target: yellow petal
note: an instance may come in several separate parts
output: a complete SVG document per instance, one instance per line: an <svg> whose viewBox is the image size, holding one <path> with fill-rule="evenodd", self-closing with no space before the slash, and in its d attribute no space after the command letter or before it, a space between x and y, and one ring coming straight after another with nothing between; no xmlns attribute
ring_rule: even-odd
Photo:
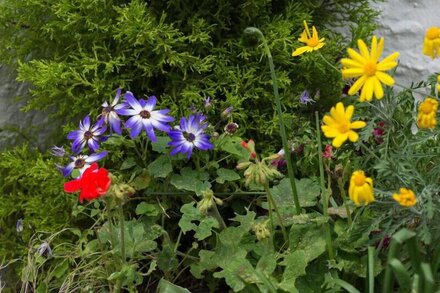
<svg viewBox="0 0 440 293"><path fill-rule="evenodd" d="M367 47L364 41L360 39L358 41L358 45L360 52L361 55L366 59L370 59L370 55Z"/></svg>
<svg viewBox="0 0 440 293"><path fill-rule="evenodd" d="M394 79L389 75L385 73L381 72L377 71L379 72L376 72L376 76L379 80L381 82L385 84L385 85L392 86L394 83Z"/></svg>
<svg viewBox="0 0 440 293"><path fill-rule="evenodd" d="M335 148L339 148L347 139L348 138L348 134L346 133L342 133L344 134L341 134L337 136L333 139L332 144Z"/></svg>
<svg viewBox="0 0 440 293"><path fill-rule="evenodd" d="M371 60L374 60L372 61L377 62L378 58L377 57L377 40L376 36L374 36L372 37L371 50Z"/></svg>
<svg viewBox="0 0 440 293"><path fill-rule="evenodd" d="M313 34L312 33L312 38L319 39L317 30L316 30L315 26L312 26L312 30Z"/></svg>
<svg viewBox="0 0 440 293"><path fill-rule="evenodd" d="M372 77L368 77L362 89L361 98L363 95L364 100L371 101L373 96L373 92L374 80Z"/></svg>
<svg viewBox="0 0 440 293"><path fill-rule="evenodd" d="M364 74L364 69L362 68L351 68L347 69L343 69L342 71L342 74L344 78L349 78L358 77Z"/></svg>
<svg viewBox="0 0 440 293"><path fill-rule="evenodd" d="M381 62L377 65L376 69L379 71L386 71L391 69L397 66L399 64L396 62L389 62L385 63Z"/></svg>
<svg viewBox="0 0 440 293"><path fill-rule="evenodd" d="M308 39L306 31L303 31L300 36L300 38L298 38L298 41L305 43L307 43Z"/></svg>
<svg viewBox="0 0 440 293"><path fill-rule="evenodd" d="M374 77L373 80L373 86L374 94L376 98L378 100L383 98L384 94L383 88L380 82L377 77Z"/></svg>
<svg viewBox="0 0 440 293"><path fill-rule="evenodd" d="M352 129L358 129L362 128L366 126L366 122L362 121L353 121L355 122L351 122L350 127Z"/></svg>
<svg viewBox="0 0 440 293"><path fill-rule="evenodd" d="M350 58L362 64L365 64L367 60L364 58L358 53L354 50L348 47L347 52L349 54Z"/></svg>
<svg viewBox="0 0 440 293"><path fill-rule="evenodd" d="M381 38L380 39L378 43L377 52L376 51L377 59L375 60L379 60L382 54L384 46L384 39L383 37Z"/></svg>
<svg viewBox="0 0 440 293"><path fill-rule="evenodd" d="M345 121L345 110L344 106L342 102L338 102L336 105L336 110L337 118L335 117L337 121Z"/></svg>
<svg viewBox="0 0 440 293"><path fill-rule="evenodd" d="M326 114L323 118L323 122L327 125L331 127L334 126L338 125L337 124L335 120L331 117L327 115Z"/></svg>
<svg viewBox="0 0 440 293"><path fill-rule="evenodd" d="M354 110L354 106L352 105L350 105L346 108L345 115L346 120L351 120L351 118L353 114Z"/></svg>
<svg viewBox="0 0 440 293"><path fill-rule="evenodd" d="M307 51L308 51L309 47L307 46L302 46L304 47L297 48L292 54L293 57L298 56L302 54Z"/></svg>
<svg viewBox="0 0 440 293"><path fill-rule="evenodd" d="M346 67L363 67L364 65L352 59L346 58L342 58L341 60L341 64Z"/></svg>
<svg viewBox="0 0 440 293"><path fill-rule="evenodd" d="M323 132L325 137L329 138L333 138L339 135L340 134L337 130L337 129L324 125L320 127L321 128Z"/></svg>
<svg viewBox="0 0 440 293"><path fill-rule="evenodd" d="M364 84L367 78L367 76L363 75L365 76L361 76L351 87L348 92L348 95L352 95L351 96L357 93L359 90Z"/></svg>

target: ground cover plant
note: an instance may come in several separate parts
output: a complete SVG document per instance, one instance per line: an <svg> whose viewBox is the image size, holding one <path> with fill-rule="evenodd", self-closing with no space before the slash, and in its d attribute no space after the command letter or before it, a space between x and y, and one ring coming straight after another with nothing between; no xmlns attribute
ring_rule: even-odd
<svg viewBox="0 0 440 293"><path fill-rule="evenodd" d="M382 57L385 39L372 35L374 14L363 1L300 2L280 1L203 1L196 5L178 1L79 1L76 6L65 0L53 5L35 0L18 3L6 1L0 16L5 30L4 61L18 61L18 79L32 83L28 109L55 107L54 117L66 119L64 136L44 155L26 145L0 154L2 234L2 284L4 290L30 292L330 292L387 292L400 291L433 292L438 289L437 276L440 254L438 247L439 170L437 113L438 107L437 75L407 86L396 83L392 75L398 68L399 52ZM440 28L434 27L426 31L423 54L435 59L440 51ZM352 40L347 40L325 28L336 23L357 19L369 21L353 28ZM43 14L48 21L41 26L29 25Z"/></svg>

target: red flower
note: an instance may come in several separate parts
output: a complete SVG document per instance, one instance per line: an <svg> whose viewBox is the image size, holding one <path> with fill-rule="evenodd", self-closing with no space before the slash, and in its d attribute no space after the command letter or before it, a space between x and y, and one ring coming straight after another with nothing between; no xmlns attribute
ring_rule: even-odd
<svg viewBox="0 0 440 293"><path fill-rule="evenodd" d="M82 204L83 199L90 201L99 197L106 194L111 184L111 180L108 176L108 172L106 169L102 168L99 169L97 163L93 163L90 167L86 169L81 177L77 179L64 183L64 191L70 193L77 192L75 191L81 190L79 200Z"/></svg>

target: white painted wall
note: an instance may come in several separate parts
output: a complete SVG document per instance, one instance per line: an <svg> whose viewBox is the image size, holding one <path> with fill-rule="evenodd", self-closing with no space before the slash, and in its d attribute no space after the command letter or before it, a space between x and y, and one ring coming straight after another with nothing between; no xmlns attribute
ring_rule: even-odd
<svg viewBox="0 0 440 293"><path fill-rule="evenodd" d="M395 79L397 83L409 86L412 81L416 81L426 80L429 75L435 73L440 73L440 59L433 59L422 54L423 42L426 29L432 26L440 26L440 0L420 0L416 1L410 0L387 0L382 3L372 3L373 7L381 12L378 21L380 26L376 33L378 37L385 37L385 49L382 58L396 51L400 51L399 66L396 72Z"/></svg>

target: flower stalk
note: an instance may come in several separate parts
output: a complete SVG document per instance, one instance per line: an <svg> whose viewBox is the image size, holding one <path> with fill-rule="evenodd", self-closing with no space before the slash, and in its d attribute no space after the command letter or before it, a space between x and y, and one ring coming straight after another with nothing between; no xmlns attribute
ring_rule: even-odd
<svg viewBox="0 0 440 293"><path fill-rule="evenodd" d="M288 243L289 239L288 236L286 229L284 225L283 220L281 216L278 208L276 203L273 198L271 191L270 193L269 185L266 183L264 186L265 190L267 194L269 207L269 212L271 215L272 211L272 207L273 207L277 216L278 217L283 236L285 242ZM273 220L271 216L270 218L272 223L272 230L273 228ZM288 244L286 245L289 246Z"/></svg>
<svg viewBox="0 0 440 293"><path fill-rule="evenodd" d="M316 110L315 113L316 128L317 136L318 151L319 167L320 175L321 195L321 199L323 206L323 213L324 217L328 219L328 201L327 194L325 186L324 169L322 154L322 148L321 141L320 128L318 112ZM328 252L329 259L334 259L334 253L331 236L330 226L327 221L325 224L325 236L326 244Z"/></svg>
<svg viewBox="0 0 440 293"><path fill-rule="evenodd" d="M261 40L264 47L264 50L267 56L271 75L276 107L278 113L280 133L284 150L286 155L287 163L288 174L292 190L293 199L295 204L296 214L301 214L301 208L298 196L295 180L294 173L295 175L294 167L292 161L290 148L288 144L286 131L282 115L282 111L278 88L278 86L273 60L267 41L262 33L258 28L252 27L248 27L245 31L245 33L257 35Z"/></svg>

